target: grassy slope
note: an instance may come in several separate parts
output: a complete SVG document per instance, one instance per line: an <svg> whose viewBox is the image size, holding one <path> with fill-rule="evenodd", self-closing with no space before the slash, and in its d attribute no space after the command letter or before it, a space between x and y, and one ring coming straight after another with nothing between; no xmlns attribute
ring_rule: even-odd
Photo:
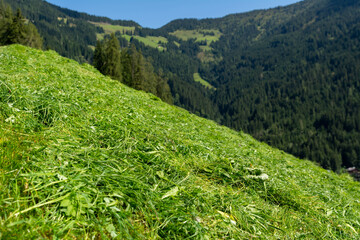
<svg viewBox="0 0 360 240"><path fill-rule="evenodd" d="M147 36L147 37L136 36L132 36L124 34L123 37L129 41L133 37L139 41L143 43L147 46L158 49L158 50L163 51L164 49L164 48L161 43L167 43L168 41L166 38L162 37Z"/></svg>
<svg viewBox="0 0 360 240"><path fill-rule="evenodd" d="M161 50L161 51L164 50L160 43L167 43L168 41L165 37L161 37L149 36L145 37L126 35L128 34L123 34L123 35L128 41L132 37L136 38L138 40L143 43L147 46ZM130 32L134 33L135 27L129 27L117 25L112 25L104 23L100 23L92 22L91 23L104 29L105 33L99 34L97 34L97 38L98 40L102 40L103 39L105 34L109 34L114 33L118 31L122 33L125 32Z"/></svg>
<svg viewBox="0 0 360 240"><path fill-rule="evenodd" d="M201 30L202 32L199 30L178 30L170 34L175 36L185 41L194 38L197 42L202 41L207 41L207 45L201 46L200 47L203 53L199 58L205 61L213 61L212 53L210 57L204 55L206 52L208 56L212 48L210 47L210 43L218 41L221 36L220 30ZM161 43L165 44L168 42L167 38L163 37L148 36L144 37L134 35L133 36L126 34L122 35L129 41L133 37L139 41L150 47L159 49L161 51L165 50ZM133 33L136 27L128 27L117 25L112 25L105 23L89 22L95 25L103 28L105 33L100 33L102 34L97 33L97 39L102 40L106 34L114 33L117 31L123 32L129 31ZM209 35L205 35L204 33L213 33L213 36Z"/></svg>
<svg viewBox="0 0 360 240"><path fill-rule="evenodd" d="M118 31L122 33L123 31L128 32L132 32L132 34L135 30L135 27L122 26L118 25L112 25L107 23L91 22L90 23L96 26L102 27L104 30L106 34L116 33L114 32Z"/></svg>
<svg viewBox="0 0 360 240"><path fill-rule="evenodd" d="M211 43L214 42L218 41L222 35L222 34L219 30L215 29L204 29L200 30L178 30L169 34L173 35L176 36L176 37L185 41L192 39L195 39L196 42L205 41L206 41L206 45L201 45L200 48L202 51L196 56L203 62L212 62L215 60L212 51ZM213 36L205 34L207 33L211 33L214 35Z"/></svg>
<svg viewBox="0 0 360 240"><path fill-rule="evenodd" d="M194 81L201 83L201 84L207 88L216 90L217 89L210 84L210 83L203 79L201 77L199 73L194 73Z"/></svg>
<svg viewBox="0 0 360 240"><path fill-rule="evenodd" d="M119 83L103 76L91 67L60 57L53 51L43 52L16 45L0 48L0 169L0 239L50 238L55 237L69 239L111 238L126 239L183 239L187 237L198 239L298 239L359 239L360 185L346 176L340 176L326 171L307 161L302 161L257 141L245 134L236 132L210 121L191 115L187 111L165 104L152 95L130 89Z"/></svg>
<svg viewBox="0 0 360 240"><path fill-rule="evenodd" d="M221 33L219 30L178 30L172 33L169 33L185 41L193 38L197 40L195 41L207 41L209 45L210 43L218 41L222 34ZM201 31L205 33L211 33L215 34L213 36L209 35L204 35L206 34L201 33Z"/></svg>

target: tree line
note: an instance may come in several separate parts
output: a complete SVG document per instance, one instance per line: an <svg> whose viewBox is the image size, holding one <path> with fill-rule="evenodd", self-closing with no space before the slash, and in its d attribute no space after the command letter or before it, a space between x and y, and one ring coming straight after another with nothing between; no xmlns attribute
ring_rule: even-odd
<svg viewBox="0 0 360 240"><path fill-rule="evenodd" d="M157 74L154 71L153 67L149 61L144 58L140 51L137 50L134 44L121 49L119 41L115 34L113 34L108 38L106 38L102 41L97 41L94 54L94 65L100 72L129 86L135 89L151 93L162 99L162 100L171 104L173 103L171 92L166 78L161 73Z"/></svg>

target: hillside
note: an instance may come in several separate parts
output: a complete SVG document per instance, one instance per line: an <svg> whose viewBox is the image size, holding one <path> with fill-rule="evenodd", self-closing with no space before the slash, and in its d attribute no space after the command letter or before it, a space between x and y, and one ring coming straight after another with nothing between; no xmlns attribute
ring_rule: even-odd
<svg viewBox="0 0 360 240"><path fill-rule="evenodd" d="M360 1L330 1L306 1L284 8L284 11L296 10L291 18L264 31L263 35L242 46L236 37L227 45L223 45L225 52L223 61L215 66L212 71L216 76L219 86L213 98L220 110L226 125L249 133L258 139L262 140L300 157L310 159L319 163L325 168L338 171L343 167L360 166L360 150L359 146L360 128L360 86L358 81L360 74L359 62L360 50L359 32L360 28ZM303 4L303 10L298 9ZM271 19L276 19L277 13Z"/></svg>
<svg viewBox="0 0 360 240"><path fill-rule="evenodd" d="M93 68L62 57L52 51L43 52L17 45L0 48L0 167L0 239L60 238L65 239L104 239L108 238L125 239L287 239L359 239L360 185L346 175L338 175L323 169L308 161L304 161L256 141L248 135L237 132L164 103L152 95L136 91L100 74Z"/></svg>
<svg viewBox="0 0 360 240"><path fill-rule="evenodd" d="M168 79L175 105L182 107L197 115L205 117L227 126L250 134L259 140L304 159L309 159L318 163L324 168L339 172L348 167L360 167L360 86L358 81L360 74L360 0L305 0L288 6L231 15L215 19L181 19L173 21L159 29L146 29L131 21L117 21L64 9L39 0L31 0L31 4L24 5L20 0L8 1L14 8L18 7L22 8L26 17L32 20L44 37L45 46L58 51L61 55L73 58L80 62L92 62L95 40L105 38L106 34L115 32L123 48L133 43L152 64L156 72Z"/></svg>
<svg viewBox="0 0 360 240"><path fill-rule="evenodd" d="M201 115L215 120L229 127L249 133L257 139L304 159L310 159L319 163L324 168L340 171L345 167L360 166L360 86L358 81L360 74L360 43L359 39L360 25L360 1L348 0L344 1L328 0L306 0L289 6L230 15L223 18L198 20L194 19L176 20L157 30L158 34L168 34L181 44L174 51L180 51L194 61L198 59L196 69L194 64L187 65L185 59L182 63L183 68L190 70L192 65L194 73L217 89L202 95L212 100L208 108L194 104L194 102L207 102L197 96L185 94L186 88L177 87L175 92L181 96L177 104ZM209 44L199 41L200 37L191 38L184 42L186 34L210 31L221 33L221 38ZM185 74L179 74L184 79L192 79ZM149 53L144 48L143 53Z"/></svg>

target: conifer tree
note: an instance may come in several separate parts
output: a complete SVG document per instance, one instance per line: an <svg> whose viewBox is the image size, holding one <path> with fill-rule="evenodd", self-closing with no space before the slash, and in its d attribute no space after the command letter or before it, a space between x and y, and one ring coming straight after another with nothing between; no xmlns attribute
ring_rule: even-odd
<svg viewBox="0 0 360 240"><path fill-rule="evenodd" d="M0 45L5 45L6 39L6 32L7 32L9 27L12 22L13 16L12 17L12 12L10 6L4 4L3 0L1 3L0 10Z"/></svg>
<svg viewBox="0 0 360 240"><path fill-rule="evenodd" d="M156 95L160 98L165 102L170 103L168 104L173 104L173 98L172 96L170 87L167 80L163 75L162 71L159 72L159 73L156 89Z"/></svg>
<svg viewBox="0 0 360 240"><path fill-rule="evenodd" d="M104 74L105 56L104 50L104 46L102 42L98 40L95 48L94 55L93 63L95 68L97 68L100 72Z"/></svg>
<svg viewBox="0 0 360 240"><path fill-rule="evenodd" d="M127 85L130 86L131 86L132 78L131 71L132 73L131 66L131 57L127 49L123 49L121 53L121 57L122 73L122 82Z"/></svg>
<svg viewBox="0 0 360 240"><path fill-rule="evenodd" d="M19 8L14 16L12 12L10 7L2 3L0 9L0 45L18 44L22 44L28 46L36 48L42 48L42 39L39 34L35 26L30 22L26 24L23 16Z"/></svg>
<svg viewBox="0 0 360 240"><path fill-rule="evenodd" d="M98 41L95 49L94 58L94 65L100 72L113 78L121 81L128 86L138 90L142 90L156 95L168 103L172 104L172 98L170 88L166 80L156 75L150 62L146 60L133 44L128 48L124 49L120 52L119 42L113 33L109 40L105 40L102 42Z"/></svg>
<svg viewBox="0 0 360 240"><path fill-rule="evenodd" d="M10 18L12 15L12 11L10 6L5 4L3 0L1 1L0 10L0 18Z"/></svg>
<svg viewBox="0 0 360 240"><path fill-rule="evenodd" d="M138 90L146 90L144 87L144 83L145 79L144 72L145 74L144 68L143 70L144 64L143 59L141 53L137 51L135 45L132 44L131 47L131 61L132 67L131 65L132 73L132 80L131 87L132 87Z"/></svg>
<svg viewBox="0 0 360 240"><path fill-rule="evenodd" d="M41 49L43 45L43 41L35 26L31 23L29 23L25 29L25 34L26 36L24 40L24 45L29 46L35 48Z"/></svg>
<svg viewBox="0 0 360 240"><path fill-rule="evenodd" d="M112 34L109 40L106 42L104 51L105 55L104 74L121 81L122 80L121 75L120 53L120 45L118 40L115 36L115 34Z"/></svg>
<svg viewBox="0 0 360 240"><path fill-rule="evenodd" d="M26 37L25 32L24 20L20 10L18 9L15 16L14 15L10 24L5 33L6 34L6 38L4 39L4 43L5 45L17 43L24 43Z"/></svg>

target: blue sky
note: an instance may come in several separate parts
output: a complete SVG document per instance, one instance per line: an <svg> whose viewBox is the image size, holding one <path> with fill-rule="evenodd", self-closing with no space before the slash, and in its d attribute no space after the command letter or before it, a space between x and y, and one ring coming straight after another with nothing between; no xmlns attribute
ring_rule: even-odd
<svg viewBox="0 0 360 240"><path fill-rule="evenodd" d="M215 0L46 0L56 5L78 11L100 16L105 16L113 19L130 20L134 20L143 27L158 28L166 24L172 20L182 18L214 18L221 17L233 13L247 12L256 9L266 9L274 7L287 5L301 1L299 0Z"/></svg>

